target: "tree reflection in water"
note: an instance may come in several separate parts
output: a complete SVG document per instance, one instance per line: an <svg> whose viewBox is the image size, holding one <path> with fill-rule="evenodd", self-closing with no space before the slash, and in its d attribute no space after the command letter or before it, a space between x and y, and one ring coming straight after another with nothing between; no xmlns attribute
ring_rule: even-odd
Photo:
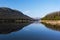
<svg viewBox="0 0 60 40"><path fill-rule="evenodd" d="M60 31L60 25L53 25L42 22L41 23L45 25L45 27L49 28L53 30Z"/></svg>
<svg viewBox="0 0 60 40"><path fill-rule="evenodd" d="M6 34L16 31L20 30L24 27L32 23L2 23L4 24L0 24L0 34Z"/></svg>

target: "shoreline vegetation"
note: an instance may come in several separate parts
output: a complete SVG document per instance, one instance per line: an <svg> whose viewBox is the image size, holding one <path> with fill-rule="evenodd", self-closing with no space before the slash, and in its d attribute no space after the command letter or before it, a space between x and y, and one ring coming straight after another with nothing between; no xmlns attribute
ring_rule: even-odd
<svg viewBox="0 0 60 40"><path fill-rule="evenodd" d="M60 20L55 21L51 22L45 23L47 22L42 22L43 25L48 28L53 30L60 31L60 21L59 23ZM44 19L44 21L45 21L45 20ZM47 20L46 19L46 21L47 21ZM50 20L49 19L49 21L50 21ZM51 21L52 21L52 20L51 19ZM50 24L49 25L49 23L50 23ZM54 23L55 23L55 24L54 25Z"/></svg>
<svg viewBox="0 0 60 40"><path fill-rule="evenodd" d="M45 17L41 18L41 21L40 22L53 25L60 25L60 11L56 12L54 12L46 15Z"/></svg>
<svg viewBox="0 0 60 40"><path fill-rule="evenodd" d="M60 20L42 20L39 22L44 23L54 25L60 25Z"/></svg>

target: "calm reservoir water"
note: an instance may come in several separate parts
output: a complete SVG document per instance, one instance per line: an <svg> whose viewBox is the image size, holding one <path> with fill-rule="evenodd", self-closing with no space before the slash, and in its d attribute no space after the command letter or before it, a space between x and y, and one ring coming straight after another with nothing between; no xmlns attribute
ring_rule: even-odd
<svg viewBox="0 0 60 40"><path fill-rule="evenodd" d="M46 24L42 24L42 23L20 23L20 25L15 25L15 26L13 25L13 26L9 25L6 26L5 24L4 26L2 25L0 26L0 40L60 40L60 26L58 26L56 27L56 26L52 26L52 25L46 25ZM7 28L3 28L5 26L5 27L7 27ZM11 27L8 27L8 26L11 26ZM15 26L17 26L16 28ZM14 27L13 26L14 26Z"/></svg>

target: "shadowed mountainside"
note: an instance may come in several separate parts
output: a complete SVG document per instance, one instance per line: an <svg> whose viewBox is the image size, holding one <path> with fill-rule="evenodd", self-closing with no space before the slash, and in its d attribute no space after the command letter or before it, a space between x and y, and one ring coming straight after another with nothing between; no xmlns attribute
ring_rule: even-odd
<svg viewBox="0 0 60 40"><path fill-rule="evenodd" d="M26 15L25 15L21 12L17 10L15 10L8 8L4 7L0 7L0 34L6 34L16 31L20 30L24 27L28 25L34 21L34 19Z"/></svg>
<svg viewBox="0 0 60 40"><path fill-rule="evenodd" d="M24 21L29 21L27 22L31 21L35 20L34 19L26 15L25 15L21 12L17 10L15 10L5 7L0 7L0 23L2 21L6 21L4 22L9 21L11 22L12 20L12 22L16 20L17 21L19 22L23 20Z"/></svg>

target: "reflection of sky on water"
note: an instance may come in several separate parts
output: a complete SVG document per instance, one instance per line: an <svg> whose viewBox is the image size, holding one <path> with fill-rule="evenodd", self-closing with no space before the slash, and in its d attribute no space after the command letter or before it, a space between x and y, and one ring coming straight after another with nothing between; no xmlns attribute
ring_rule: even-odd
<svg viewBox="0 0 60 40"><path fill-rule="evenodd" d="M0 35L0 39L6 40L4 39L9 40L59 40L60 38L60 32L59 31L55 31L45 27L43 24L39 23L33 23L31 24L27 26L26 26L20 30L16 32L13 32L9 34L3 34L5 35L1 34Z"/></svg>

